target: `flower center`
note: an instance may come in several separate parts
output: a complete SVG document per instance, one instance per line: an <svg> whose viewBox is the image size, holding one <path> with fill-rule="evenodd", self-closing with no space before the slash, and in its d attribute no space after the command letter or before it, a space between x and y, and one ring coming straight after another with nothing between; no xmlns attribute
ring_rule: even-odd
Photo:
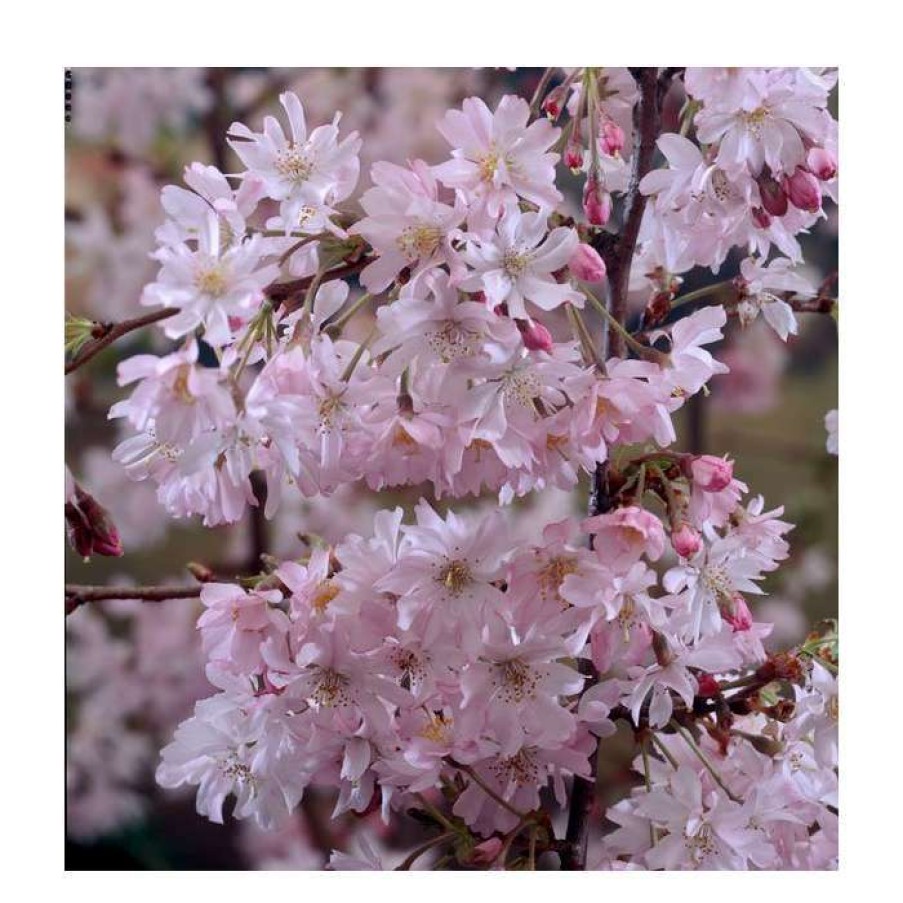
<svg viewBox="0 0 903 903"><path fill-rule="evenodd" d="M222 268L216 264L199 269L194 278L194 284L200 293L216 298L221 297L225 292L227 288L227 281Z"/></svg>
<svg viewBox="0 0 903 903"><path fill-rule="evenodd" d="M515 659L496 664L496 686L500 686L499 699L508 704L516 704L535 697L540 675L526 663L519 659Z"/></svg>
<svg viewBox="0 0 903 903"><path fill-rule="evenodd" d="M578 565L576 557L570 556L557 556L550 559L537 575L540 591L543 598L556 597L561 604L566 604L559 594L560 587L564 579L578 570ZM564 440L565 436L560 438Z"/></svg>
<svg viewBox="0 0 903 903"><path fill-rule="evenodd" d="M341 408L341 403L340 396L336 395L329 395L320 401L318 407L318 411L321 432L330 432L335 426L335 420Z"/></svg>
<svg viewBox="0 0 903 903"><path fill-rule="evenodd" d="M406 227L401 233L397 240L397 244L399 249L409 261L414 261L420 258L428 258L435 252L441 242L442 232L436 225L420 224Z"/></svg>
<svg viewBox="0 0 903 903"><path fill-rule="evenodd" d="M331 580L325 580L319 584L315 591L311 600L311 605L318 613L323 614L326 610L329 604L340 592L340 588Z"/></svg>
<svg viewBox="0 0 903 903"><path fill-rule="evenodd" d="M481 180L485 182L491 182L497 172L500 160L500 156L497 150L492 146L489 151L477 159Z"/></svg>
<svg viewBox="0 0 903 903"><path fill-rule="evenodd" d="M708 590L718 597L732 603L735 591L731 581L727 573L723 567L716 565L708 565L703 568L701 576L703 583Z"/></svg>
<svg viewBox="0 0 903 903"><path fill-rule="evenodd" d="M444 585L447 591L453 596L459 596L474 581L467 561L456 559L447 562L437 576L436 581Z"/></svg>
<svg viewBox="0 0 903 903"><path fill-rule="evenodd" d="M505 783L512 781L520 786L534 786L539 782L540 770L531 751L527 749L522 749L515 756L496 760L490 767L500 781Z"/></svg>
<svg viewBox="0 0 903 903"><path fill-rule="evenodd" d="M331 708L348 705L351 701L348 685L348 679L343 675L330 668L319 668L317 679L311 699L316 705L326 708Z"/></svg>
<svg viewBox="0 0 903 903"><path fill-rule="evenodd" d="M450 730L452 723L452 719L441 713L435 714L430 714L430 720L422 729L419 733L419 736L432 742L438 744L447 744L449 739Z"/></svg>
<svg viewBox="0 0 903 903"><path fill-rule="evenodd" d="M529 263L530 255L518 248L510 248L505 251L503 259L503 266L505 270L512 278L516 278L523 274Z"/></svg>
<svg viewBox="0 0 903 903"><path fill-rule="evenodd" d="M762 127L764 123L770 115L770 111L765 106L760 106L754 110L742 113L741 117L747 128L755 138L760 138Z"/></svg>
<svg viewBox="0 0 903 903"><path fill-rule="evenodd" d="M275 168L283 177L297 185L301 184L308 179L313 169L313 162L300 151L295 144L290 144L285 150L278 153L275 164Z"/></svg>
<svg viewBox="0 0 903 903"><path fill-rule="evenodd" d="M715 852L714 834L710 825L703 823L693 835L685 834L685 846L689 853L694 863L698 865L707 857Z"/></svg>
<svg viewBox="0 0 903 903"><path fill-rule="evenodd" d="M450 320L446 320L434 331L426 334L426 340L431 349L440 357L443 363L449 363L454 360L473 356L481 345L479 335L462 327L460 323Z"/></svg>
<svg viewBox="0 0 903 903"><path fill-rule="evenodd" d="M533 408L533 399L539 396L541 391L541 383L536 374L529 370L513 370L504 376L503 387L503 392L506 400L515 402L529 408Z"/></svg>

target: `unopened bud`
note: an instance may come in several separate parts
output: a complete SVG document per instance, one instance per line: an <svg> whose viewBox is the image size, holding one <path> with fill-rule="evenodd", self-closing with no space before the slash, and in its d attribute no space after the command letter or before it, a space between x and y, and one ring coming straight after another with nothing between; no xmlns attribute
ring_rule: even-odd
<svg viewBox="0 0 903 903"><path fill-rule="evenodd" d="M718 695L720 691L720 685L714 676L706 672L697 676L698 690L697 695L704 697L709 697Z"/></svg>
<svg viewBox="0 0 903 903"><path fill-rule="evenodd" d="M577 173L582 169L584 161L584 150L582 145L579 141L572 139L567 142L563 157L563 162L572 172Z"/></svg>
<svg viewBox="0 0 903 903"><path fill-rule="evenodd" d="M809 151L807 157L807 167L812 174L821 181L828 181L834 178L837 172L837 161L835 156L831 152L824 148L820 147L812 147Z"/></svg>
<svg viewBox="0 0 903 903"><path fill-rule="evenodd" d="M684 523L676 530L672 530L671 537L672 546L679 556L686 558L690 558L700 551L702 544L699 532L688 523Z"/></svg>
<svg viewBox="0 0 903 903"><path fill-rule="evenodd" d="M599 138L602 151L609 156L618 156L624 147L625 137L623 130L614 120L606 116L601 125Z"/></svg>
<svg viewBox="0 0 903 903"><path fill-rule="evenodd" d="M732 627L733 632L741 632L749 630L752 626L752 615L744 597L737 592L731 599L729 604L718 604L723 620Z"/></svg>
<svg viewBox="0 0 903 903"><path fill-rule="evenodd" d="M503 846L503 841L499 838L492 837L474 847L469 858L469 861L476 864L489 864L493 862L498 858Z"/></svg>
<svg viewBox="0 0 903 903"><path fill-rule="evenodd" d="M757 179L762 206L766 212L772 216L781 217L787 213L788 207L788 197L785 188L773 176L766 167Z"/></svg>
<svg viewBox="0 0 903 903"><path fill-rule="evenodd" d="M770 214L761 207L754 207L751 211L751 216L755 224L758 228L765 229L769 228L772 223L772 218Z"/></svg>
<svg viewBox="0 0 903 903"><path fill-rule="evenodd" d="M66 503L65 508L65 518L67 539L71 547L83 558L90 557L93 545L91 531L83 516L74 503Z"/></svg>
<svg viewBox="0 0 903 903"><path fill-rule="evenodd" d="M594 175L587 178L583 194L583 209L589 223L596 226L604 226L608 221L611 215L611 196L602 186L598 179Z"/></svg>
<svg viewBox="0 0 903 903"><path fill-rule="evenodd" d="M76 484L75 491L77 504L91 533L92 539L92 551L101 555L115 557L121 556L123 552L118 532L106 510L88 493Z"/></svg>
<svg viewBox="0 0 903 903"><path fill-rule="evenodd" d="M539 322L530 320L517 319L516 323L519 330L525 347L530 350L539 350L551 352L553 345L553 337L547 328Z"/></svg>
<svg viewBox="0 0 903 903"><path fill-rule="evenodd" d="M601 282L605 279L607 270L604 260L592 246L581 242L575 249L568 263L571 273L579 280L591 283Z"/></svg>
<svg viewBox="0 0 903 903"><path fill-rule="evenodd" d="M566 93L564 86L558 86L550 91L547 95L542 104L542 112L553 121L558 118L562 110L564 104Z"/></svg>
<svg viewBox="0 0 903 903"><path fill-rule="evenodd" d="M817 212L821 206L821 191L818 181L814 175L799 166L791 176L784 179L784 187L792 204L798 208L810 212Z"/></svg>
<svg viewBox="0 0 903 903"><path fill-rule="evenodd" d="M706 492L713 493L719 492L725 489L731 484L733 477L733 462L726 459L711 455L702 455L694 458L690 466L692 478L696 486Z"/></svg>
<svg viewBox="0 0 903 903"><path fill-rule="evenodd" d="M663 668L668 667L674 660L674 656L670 649L668 642L664 635L657 631L653 631L652 638L652 648L658 665Z"/></svg>

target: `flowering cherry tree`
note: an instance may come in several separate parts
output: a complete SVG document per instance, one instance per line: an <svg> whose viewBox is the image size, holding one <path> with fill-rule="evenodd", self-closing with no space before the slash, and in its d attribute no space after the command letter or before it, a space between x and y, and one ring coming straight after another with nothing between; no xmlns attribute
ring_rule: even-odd
<svg viewBox="0 0 903 903"><path fill-rule="evenodd" d="M148 311L115 323L69 318L67 374L124 335L150 326L160 333L160 352L121 359L116 376L124 394L108 409L123 431L112 460L133 482L151 488L169 516L215 527L240 521L251 508L273 519L289 495L330 499L355 483L386 494L370 528L330 544L310 538L306 555L285 560L267 547L237 579L192 565L193 585L66 587L66 613L104 599L200 599L199 637L212 695L201 699L160 750L155 780L164 788L192 787L199 813L218 823L228 816L275 830L318 788L334 791L334 815L414 816L423 831L401 860L374 849L366 837L330 856L330 868L830 869L837 863L837 633L833 624L819 625L801 645L766 654L770 624L755 621L748 601L790 556L782 506L751 491L718 448L676 452L675 413L730 369L719 353L727 319L762 320L785 342L798 332L798 316L837 313L831 283L809 284L799 238L823 219L823 201L837 198L837 124L827 109L837 73L823 69L549 68L530 97L467 98L434 121L446 152L435 159L360 166L366 142L344 127L340 110L312 129L302 95L281 93L282 117L233 122L223 135L241 168L192 164L181 185L163 188L152 276L139 298ZM67 471L66 520L71 545L83 556L128 553L111 516ZM523 505L549 486L575 493L588 481L587 516L553 520ZM603 766L616 737L629 744L627 774L614 779ZM412 486L421 498L408 516L390 494ZM826 412L827 452L837 453L837 411ZM717 277L729 254L740 255L737 278ZM681 292L690 271L708 273L702 288Z"/></svg>

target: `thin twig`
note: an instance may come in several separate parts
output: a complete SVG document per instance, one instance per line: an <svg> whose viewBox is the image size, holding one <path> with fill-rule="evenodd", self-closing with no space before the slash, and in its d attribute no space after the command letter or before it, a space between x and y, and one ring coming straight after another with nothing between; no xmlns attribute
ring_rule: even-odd
<svg viewBox="0 0 903 903"><path fill-rule="evenodd" d="M454 837L456 835L452 832L444 832L444 833L426 842L413 850L394 870L409 870L416 860L422 855L441 843Z"/></svg>
<svg viewBox="0 0 903 903"><path fill-rule="evenodd" d="M734 803L742 803L741 799L731 792L708 758L703 752L687 729L672 719L671 725L683 738L691 749L707 770L718 785Z"/></svg>
<svg viewBox="0 0 903 903"><path fill-rule="evenodd" d="M178 313L178 309L171 309L167 308L150 313L143 316L127 320L117 324L111 323L98 324L96 328L97 335L89 342L82 347L81 351L64 367L67 375L85 364L106 347L122 337L136 330L171 317Z"/></svg>
<svg viewBox="0 0 903 903"><path fill-rule="evenodd" d="M121 586L94 586L65 584L65 610L66 616L82 605L91 602L110 600L123 600L132 599L147 602L161 602L173 599L200 598L201 586L141 586L137 587Z"/></svg>

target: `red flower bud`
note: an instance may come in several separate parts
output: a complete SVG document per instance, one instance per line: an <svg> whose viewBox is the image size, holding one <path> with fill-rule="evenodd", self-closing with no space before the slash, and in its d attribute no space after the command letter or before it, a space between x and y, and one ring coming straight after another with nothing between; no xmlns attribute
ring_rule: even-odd
<svg viewBox="0 0 903 903"><path fill-rule="evenodd" d="M542 112L553 121L558 118L564 105L565 95L565 90L563 86L558 86L550 91L547 95L542 104Z"/></svg>
<svg viewBox="0 0 903 903"><path fill-rule="evenodd" d="M810 212L817 212L821 206L821 190L817 180L814 175L799 166L790 177L784 177L784 188L794 206Z"/></svg>
<svg viewBox="0 0 903 903"><path fill-rule="evenodd" d="M570 140L567 145L564 152L563 161L568 168L577 173L582 167L584 160L584 151L582 145L578 141Z"/></svg>
<svg viewBox="0 0 903 903"><path fill-rule="evenodd" d="M734 632L741 632L749 630L752 626L753 621L751 613L745 599L741 594L737 593L732 598L730 606L725 606L720 608L721 613L723 620L731 626Z"/></svg>
<svg viewBox="0 0 903 903"><path fill-rule="evenodd" d="M672 531L671 536L672 546L679 555L684 558L689 558L696 554L702 547L702 542L698 532L692 526L687 523L683 523L676 531Z"/></svg>
<svg viewBox="0 0 903 903"><path fill-rule="evenodd" d="M615 123L613 119L606 117L601 124L599 139L601 148L604 153L610 156L618 156L624 147L625 140L625 136L623 131L620 126Z"/></svg>
<svg viewBox="0 0 903 903"><path fill-rule="evenodd" d="M583 209L589 223L596 226L604 226L608 221L611 215L611 196L594 176L590 176L586 182L583 195Z"/></svg>
<svg viewBox="0 0 903 903"><path fill-rule="evenodd" d="M518 319L516 322L521 334L524 345L528 350L539 350L550 352L553 346L553 339L551 334L545 326L536 321Z"/></svg>
<svg viewBox="0 0 903 903"><path fill-rule="evenodd" d="M600 282L606 278L606 266L602 258L592 246L584 243L579 243L567 264L571 272L579 280L592 283Z"/></svg>
<svg viewBox="0 0 903 903"><path fill-rule="evenodd" d="M807 169L821 181L828 181L834 178L837 172L837 161L835 156L831 152L824 148L820 147L812 147L809 151L807 157Z"/></svg>
<svg viewBox="0 0 903 903"><path fill-rule="evenodd" d="M717 695L721 689L718 682L710 673L703 673L697 676L698 688L697 695L704 697L709 697Z"/></svg>
<svg viewBox="0 0 903 903"><path fill-rule="evenodd" d="M766 212L772 216L781 217L785 215L788 209L788 199L786 190L774 178L769 170L765 169L756 180L758 184L762 206Z"/></svg>
<svg viewBox="0 0 903 903"><path fill-rule="evenodd" d="M762 207L756 207L751 210L752 218L758 228L767 229L772 224L772 218Z"/></svg>

